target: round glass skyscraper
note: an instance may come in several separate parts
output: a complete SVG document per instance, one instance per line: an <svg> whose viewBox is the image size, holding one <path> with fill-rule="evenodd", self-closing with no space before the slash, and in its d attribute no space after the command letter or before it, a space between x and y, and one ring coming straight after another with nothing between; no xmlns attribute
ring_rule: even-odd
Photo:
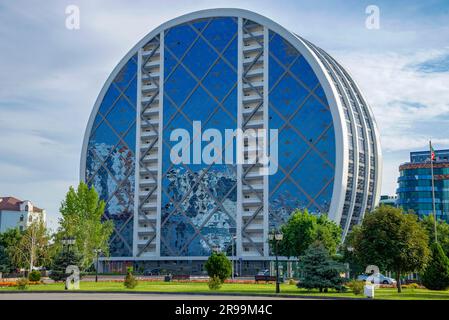
<svg viewBox="0 0 449 320"><path fill-rule="evenodd" d="M153 267L184 261L191 273L200 270L201 264L213 250L220 250L247 265L247 273L255 265L272 259L268 245L268 231L284 223L294 208L305 208L316 214L326 214L342 226L344 235L377 204L380 184L380 147L376 125L371 111L357 86L346 71L326 52L268 19L252 12L238 9L216 9L196 12L169 21L148 34L121 61L109 77L99 95L87 125L81 159L81 179L94 187L107 204L104 218L114 220L115 230L110 240L111 261L144 261ZM264 172L264 162L251 163L248 158L259 159L261 149L267 151L270 170ZM238 132L243 132L244 137L238 144ZM254 136L257 145L249 143Z"/></svg>

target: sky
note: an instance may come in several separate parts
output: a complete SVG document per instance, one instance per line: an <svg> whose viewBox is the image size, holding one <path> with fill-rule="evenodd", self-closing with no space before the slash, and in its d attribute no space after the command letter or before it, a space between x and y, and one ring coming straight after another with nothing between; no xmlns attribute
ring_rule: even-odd
<svg viewBox="0 0 449 320"><path fill-rule="evenodd" d="M49 228L56 229L59 216L59 207L69 187L79 183L79 165L82 142L86 125L95 100L111 71L126 53L144 36L165 21L196 10L224 7L242 8L264 15L322 48L337 59L350 73L361 88L373 111L380 131L383 156L382 194L395 195L399 164L408 161L410 151L427 149L430 137L436 149L449 148L449 0L412 1L312 1L262 1L194 1L112 0L80 1L50 0L44 1L0 0L0 195L30 200L38 206L46 209ZM76 5L80 11L80 27L77 31L66 28L67 5ZM365 10L370 4L379 7L379 29L367 29L365 22L368 16Z"/></svg>

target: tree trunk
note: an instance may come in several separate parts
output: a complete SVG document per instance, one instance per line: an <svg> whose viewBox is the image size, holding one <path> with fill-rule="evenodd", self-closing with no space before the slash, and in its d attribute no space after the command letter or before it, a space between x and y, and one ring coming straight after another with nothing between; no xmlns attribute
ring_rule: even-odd
<svg viewBox="0 0 449 320"><path fill-rule="evenodd" d="M397 272L396 278L397 284L398 293L401 293L402 292L401 281L401 273L399 269Z"/></svg>
<svg viewBox="0 0 449 320"><path fill-rule="evenodd" d="M31 248L30 256L29 271L30 272L31 272L33 265L34 261L33 260L33 255L32 250Z"/></svg>
<svg viewBox="0 0 449 320"><path fill-rule="evenodd" d="M31 242L30 259L30 268L29 272L31 273L33 271L34 261L34 255L35 257L34 252L35 248L34 241L34 237L33 237Z"/></svg>

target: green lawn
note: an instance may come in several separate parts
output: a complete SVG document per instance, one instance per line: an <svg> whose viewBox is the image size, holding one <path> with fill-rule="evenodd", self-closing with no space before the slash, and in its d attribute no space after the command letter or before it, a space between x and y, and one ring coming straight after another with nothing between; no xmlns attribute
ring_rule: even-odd
<svg viewBox="0 0 449 320"><path fill-rule="evenodd" d="M176 292L211 293L206 283L159 282L152 282L140 281L137 287L131 290L124 287L123 283L119 282L86 282L82 281L79 288L84 291L108 291L159 292ZM419 300L426 299L449 299L449 291L433 291L425 289L403 289L402 293L398 294L396 289L388 289L385 288L376 290L376 299L383 299ZM225 283L218 292L219 293L262 294L275 294L275 284L239 284ZM281 284L281 294L294 295L354 298L361 298L364 296L357 296L350 292L340 293L333 291L326 293L320 293L317 291L298 290L295 285ZM53 283L51 284L45 284L29 286L28 291L64 291L64 283ZM18 291L13 287L1 287L0 291Z"/></svg>

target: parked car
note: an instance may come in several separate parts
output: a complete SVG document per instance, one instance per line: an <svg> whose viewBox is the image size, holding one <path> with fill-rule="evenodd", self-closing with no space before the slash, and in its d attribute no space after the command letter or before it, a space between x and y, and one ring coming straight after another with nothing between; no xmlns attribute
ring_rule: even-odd
<svg viewBox="0 0 449 320"><path fill-rule="evenodd" d="M161 271L161 270L156 268L154 269L149 270L145 270L143 274L146 276L151 276L160 275Z"/></svg>
<svg viewBox="0 0 449 320"><path fill-rule="evenodd" d="M259 281L263 281L267 282L272 281L276 281L276 277L270 275L270 271L267 269L266 269L257 273L257 274L255 277L256 284Z"/></svg>
<svg viewBox="0 0 449 320"><path fill-rule="evenodd" d="M270 271L267 269L260 271L256 274L259 276L268 276L270 275Z"/></svg>
<svg viewBox="0 0 449 320"><path fill-rule="evenodd" d="M384 275L380 273L376 273L376 274L369 275L365 274L359 275L357 278L357 280L361 281L365 281L369 278L371 279L371 283L387 284L394 285L397 283L395 279L385 276Z"/></svg>

